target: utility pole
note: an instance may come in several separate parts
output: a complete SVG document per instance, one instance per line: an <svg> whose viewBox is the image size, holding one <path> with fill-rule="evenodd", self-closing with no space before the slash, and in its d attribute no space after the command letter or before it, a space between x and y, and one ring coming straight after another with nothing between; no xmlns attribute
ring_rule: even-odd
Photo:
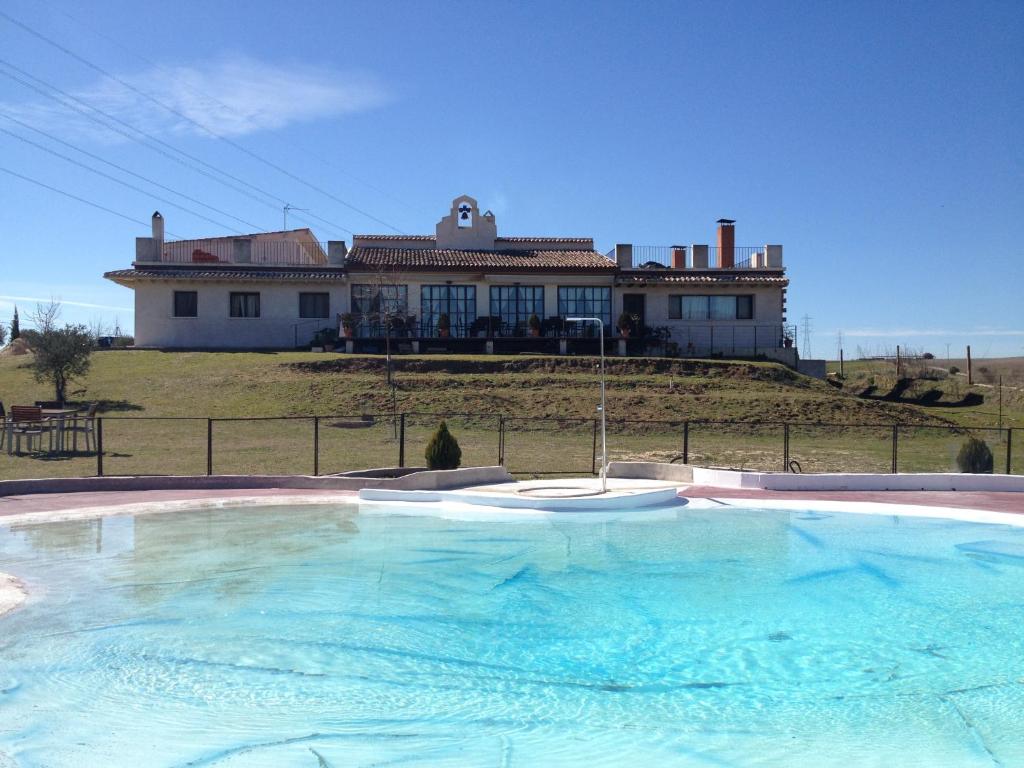
<svg viewBox="0 0 1024 768"><path fill-rule="evenodd" d="M971 348L968 344L966 348L967 362L967 367L968 385L971 386L973 385L973 372L972 367Z"/></svg>
<svg viewBox="0 0 1024 768"><path fill-rule="evenodd" d="M803 326L803 341L801 346L804 353L801 357L807 359L811 358L811 322L813 318L806 314L800 319Z"/></svg>
<svg viewBox="0 0 1024 768"><path fill-rule="evenodd" d="M901 362L901 352L900 345L896 345L896 375L897 379L900 378Z"/></svg>

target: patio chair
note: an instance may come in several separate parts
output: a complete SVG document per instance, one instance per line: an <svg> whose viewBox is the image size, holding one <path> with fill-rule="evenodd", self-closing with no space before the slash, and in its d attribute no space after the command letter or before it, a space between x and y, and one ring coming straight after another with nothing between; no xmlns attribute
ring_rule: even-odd
<svg viewBox="0 0 1024 768"><path fill-rule="evenodd" d="M65 432L71 432L72 436L72 451L77 453L77 439L79 433L83 434L85 442L85 451L93 450L95 446L95 425L96 415L98 408L98 403L91 403L83 416L74 416L69 426L65 426Z"/></svg>
<svg viewBox="0 0 1024 768"><path fill-rule="evenodd" d="M16 441L15 453L22 454L21 445L23 436L28 444L28 450L32 451L32 441L36 440L40 451L42 437L45 433L50 436L52 449L52 435L51 426L45 422L42 416L42 408L37 406L12 406L9 420L11 424L10 431L10 441ZM11 453L12 445L8 442L8 453Z"/></svg>

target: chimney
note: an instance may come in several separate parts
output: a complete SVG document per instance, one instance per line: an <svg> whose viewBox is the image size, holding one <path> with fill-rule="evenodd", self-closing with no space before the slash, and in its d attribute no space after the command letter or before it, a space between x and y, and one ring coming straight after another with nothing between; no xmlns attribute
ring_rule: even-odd
<svg viewBox="0 0 1024 768"><path fill-rule="evenodd" d="M719 268L727 268L732 269L735 265L735 220L719 219L717 223L718 225L718 236Z"/></svg>
<svg viewBox="0 0 1024 768"><path fill-rule="evenodd" d="M155 211L152 217L152 237L154 240L162 242L164 239L164 220L159 211Z"/></svg>
<svg viewBox="0 0 1024 768"><path fill-rule="evenodd" d="M671 265L673 269L686 269L686 246L673 245L671 251L672 256Z"/></svg>
<svg viewBox="0 0 1024 768"><path fill-rule="evenodd" d="M616 262L619 270L629 270L633 268L633 248L632 244L616 244L615 249Z"/></svg>

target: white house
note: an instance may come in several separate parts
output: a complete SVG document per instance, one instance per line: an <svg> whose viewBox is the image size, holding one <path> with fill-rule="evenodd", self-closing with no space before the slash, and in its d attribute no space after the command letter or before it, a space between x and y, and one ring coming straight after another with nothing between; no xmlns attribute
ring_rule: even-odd
<svg viewBox="0 0 1024 768"><path fill-rule="evenodd" d="M735 247L733 221L718 221L717 244L655 247L620 244L606 254L596 251L591 237L499 237L493 213L480 211L473 197L457 197L431 235L355 235L351 250L344 241L318 242L308 229L173 242L163 239L163 217L154 213L152 238L138 238L133 267L106 273L105 277L134 290L136 347L205 349L306 348L318 330L338 331L342 350L379 351L386 340L397 351L597 351L592 327L564 323L566 316L598 316L605 324L610 353L768 357L796 365L793 329L786 325L785 300L787 284L780 245Z"/></svg>

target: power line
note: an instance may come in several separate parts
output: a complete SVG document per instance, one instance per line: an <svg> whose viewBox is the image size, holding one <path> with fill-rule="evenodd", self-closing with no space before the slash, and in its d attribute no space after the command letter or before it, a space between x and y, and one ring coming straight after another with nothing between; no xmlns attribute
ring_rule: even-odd
<svg viewBox="0 0 1024 768"><path fill-rule="evenodd" d="M147 64L156 70L174 74L171 69L156 62L124 44L62 8L54 7L52 9L123 51ZM347 170L305 147L287 141L291 147L300 151L321 163L333 168L346 177L376 192L409 209L415 208L410 203L379 187L353 174ZM234 111L234 108L211 94L185 81L184 88L207 99L225 109ZM257 125L245 115L240 115L243 121L251 126Z"/></svg>
<svg viewBox="0 0 1024 768"><path fill-rule="evenodd" d="M86 150L38 128L0 111L0 115L13 122L25 128L48 138L53 141L77 151L89 157L162 189L172 193L206 208L240 222L259 231L263 229L260 225L242 219L228 212L215 207L165 185L153 180Z"/></svg>
<svg viewBox="0 0 1024 768"><path fill-rule="evenodd" d="M149 192L137 186L96 169L32 140L0 127L0 132L55 156L69 163L73 164L128 188L141 193L166 204L177 208L220 227L226 228L238 234L245 234L239 230L222 223L158 195Z"/></svg>
<svg viewBox="0 0 1024 768"><path fill-rule="evenodd" d="M396 232L402 231L387 222L355 206L254 152L240 144L220 134L178 110L101 67L6 13L0 9L0 16L29 34L43 41L77 61L119 84L174 115L243 153L344 206Z"/></svg>
<svg viewBox="0 0 1024 768"><path fill-rule="evenodd" d="M0 57L0 64L61 95L76 104L71 104L38 86L6 71L0 70L1 74L50 99L81 114L102 127L141 145L234 191L278 211L286 201L207 162L166 142L95 106L26 71ZM260 193L261 197L198 167L194 163L206 166L216 173L233 180ZM349 228L316 216L333 230L354 234ZM101 115L108 120L124 127L127 131L105 122L92 113ZM176 155L182 156L195 162L189 162Z"/></svg>
<svg viewBox="0 0 1024 768"><path fill-rule="evenodd" d="M33 178L21 174L0 165L0 171L64 196L132 222L143 226L147 228L151 227L151 222L146 222L132 217L97 203L52 186ZM171 232L167 233L179 238L182 236Z"/></svg>

